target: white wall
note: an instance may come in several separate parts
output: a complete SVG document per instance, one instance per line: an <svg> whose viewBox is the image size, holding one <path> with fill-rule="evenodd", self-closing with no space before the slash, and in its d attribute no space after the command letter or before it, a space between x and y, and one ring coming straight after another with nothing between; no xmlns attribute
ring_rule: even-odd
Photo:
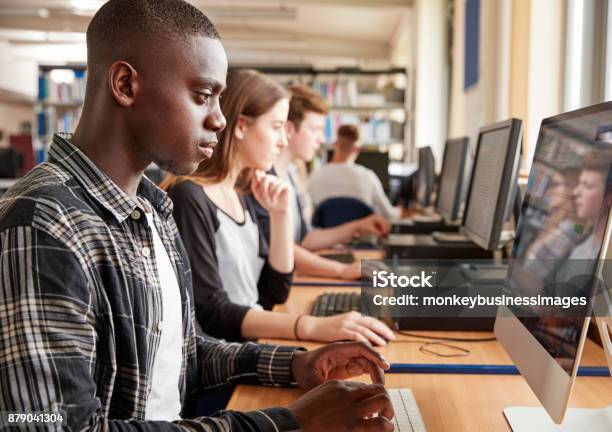
<svg viewBox="0 0 612 432"><path fill-rule="evenodd" d="M479 129L485 125L509 118L508 110L510 53L509 48L510 4L511 0L481 1L479 45L479 75L478 82L467 90L464 89L465 9L465 0L454 0L452 67L449 138L455 138L466 136L470 137L470 145L473 151L476 146Z"/></svg>
<svg viewBox="0 0 612 432"><path fill-rule="evenodd" d="M38 90L37 86L38 64L54 64L77 63L84 64L86 60L86 48L84 44L58 45L50 44L28 45L14 45L0 41L0 88L5 89L22 94L31 98L36 98Z"/></svg>
<svg viewBox="0 0 612 432"><path fill-rule="evenodd" d="M564 51L564 14L562 3L558 0L538 0L531 3L530 47L528 73L527 116L527 124L524 133L524 150L523 167L527 172L531 165L541 122L544 118L559 114L562 110Z"/></svg>
<svg viewBox="0 0 612 432"><path fill-rule="evenodd" d="M415 103L413 120L414 130L414 143L416 147L431 146L436 159L437 169L440 169L444 143L447 136L448 88L448 67L446 55L447 51L446 0L414 0L413 24L415 31L413 41L415 61L414 73Z"/></svg>
<svg viewBox="0 0 612 432"><path fill-rule="evenodd" d="M0 140L0 148L9 146L9 135L21 132L19 129L22 122L28 122L32 124L34 120L34 110L33 105L14 103L0 102L0 129L3 133L3 137Z"/></svg>

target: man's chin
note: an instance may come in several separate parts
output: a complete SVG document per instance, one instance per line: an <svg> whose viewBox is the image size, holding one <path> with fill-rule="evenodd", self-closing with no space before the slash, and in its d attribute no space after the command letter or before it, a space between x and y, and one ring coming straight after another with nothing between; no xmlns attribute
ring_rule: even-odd
<svg viewBox="0 0 612 432"><path fill-rule="evenodd" d="M180 165L173 162L159 161L155 162L161 169L175 175L180 176L188 175L192 174L196 171L199 166L200 162L196 162L188 165Z"/></svg>

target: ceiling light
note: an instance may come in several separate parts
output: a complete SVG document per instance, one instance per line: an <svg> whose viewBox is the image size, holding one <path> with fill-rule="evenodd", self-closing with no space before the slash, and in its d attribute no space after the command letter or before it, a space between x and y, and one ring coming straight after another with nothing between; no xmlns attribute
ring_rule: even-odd
<svg viewBox="0 0 612 432"><path fill-rule="evenodd" d="M94 12L98 10L105 2L104 0L71 0L70 3L73 8L79 11L88 12Z"/></svg>

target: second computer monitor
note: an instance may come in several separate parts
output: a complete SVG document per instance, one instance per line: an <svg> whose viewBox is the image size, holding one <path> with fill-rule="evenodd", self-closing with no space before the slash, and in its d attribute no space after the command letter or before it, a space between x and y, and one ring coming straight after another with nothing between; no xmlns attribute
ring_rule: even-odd
<svg viewBox="0 0 612 432"><path fill-rule="evenodd" d="M451 221L456 220L459 216L465 181L466 164L468 156L469 139L466 137L448 140L445 147L439 188L437 196L436 209L437 213L447 221Z"/></svg>
<svg viewBox="0 0 612 432"><path fill-rule="evenodd" d="M487 250L494 250L498 248L502 231L502 227L509 208L512 204L513 192L518 174L520 149L522 132L522 121L518 119L511 119L487 126L480 129L473 169L462 222L462 232L472 241Z"/></svg>
<svg viewBox="0 0 612 432"><path fill-rule="evenodd" d="M419 205L425 208L431 206L431 197L433 192L433 188L435 176L435 161L431 147L427 146L418 149L418 162L417 183L416 198Z"/></svg>

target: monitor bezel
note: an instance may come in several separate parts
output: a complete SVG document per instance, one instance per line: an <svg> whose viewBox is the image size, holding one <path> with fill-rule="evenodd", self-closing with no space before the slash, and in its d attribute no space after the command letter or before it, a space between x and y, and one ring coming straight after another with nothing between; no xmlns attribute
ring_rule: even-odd
<svg viewBox="0 0 612 432"><path fill-rule="evenodd" d="M442 169L440 175L440 181L436 198L436 203L435 207L438 214L442 216L447 223L451 223L459 218L459 213L461 204L463 188L465 183L465 175L467 168L467 159L469 151L469 137L461 137L447 140L444 148ZM444 214L440 209L440 199L443 183L445 168L447 161L446 159L448 148L453 145L461 146L460 160L461 159L458 175L454 182L454 186L455 190L453 196L453 202L451 206L451 210L449 215Z"/></svg>
<svg viewBox="0 0 612 432"><path fill-rule="evenodd" d="M433 152L432 146L423 146L418 148L418 158L419 166L417 172L417 177L416 200L421 207L426 208L430 207L432 204L432 196L434 188L435 176L435 158ZM419 170L421 169L421 154L425 152L428 149L427 157L429 158L429 162L431 162L431 169L429 173L427 186L426 197L425 201L421 202L419 199L418 193L420 185L420 174Z"/></svg>
<svg viewBox="0 0 612 432"><path fill-rule="evenodd" d="M512 191L516 184L518 176L519 162L519 158L522 141L522 122L520 119L512 118L507 120L495 123L481 128L479 132L476 151L471 172L468 192L466 197L465 206L462 217L461 228L461 232L469 239L484 249L489 251L493 251L499 249L499 242L507 209L512 197ZM495 204L493 215L493 222L491 230L488 234L488 238L484 238L466 226L467 216L469 212L472 192L478 159L481 148L482 137L487 133L504 128L510 128L509 141L501 175L502 180Z"/></svg>
<svg viewBox="0 0 612 432"><path fill-rule="evenodd" d="M585 317L578 344L576 357L570 375L564 370L528 330L509 308L503 306L499 308L494 328L495 335L523 376L532 390L554 422L560 424L565 416L573 387L577 374L590 322L590 317ZM581 117L604 111L612 111L612 101L572 111L544 119L541 124L536 148L542 137L544 127L551 123L562 121L576 117ZM611 282L602 271L605 260L612 259L612 248L610 244L612 237L612 206L608 216L603 242L595 272L609 287Z"/></svg>

